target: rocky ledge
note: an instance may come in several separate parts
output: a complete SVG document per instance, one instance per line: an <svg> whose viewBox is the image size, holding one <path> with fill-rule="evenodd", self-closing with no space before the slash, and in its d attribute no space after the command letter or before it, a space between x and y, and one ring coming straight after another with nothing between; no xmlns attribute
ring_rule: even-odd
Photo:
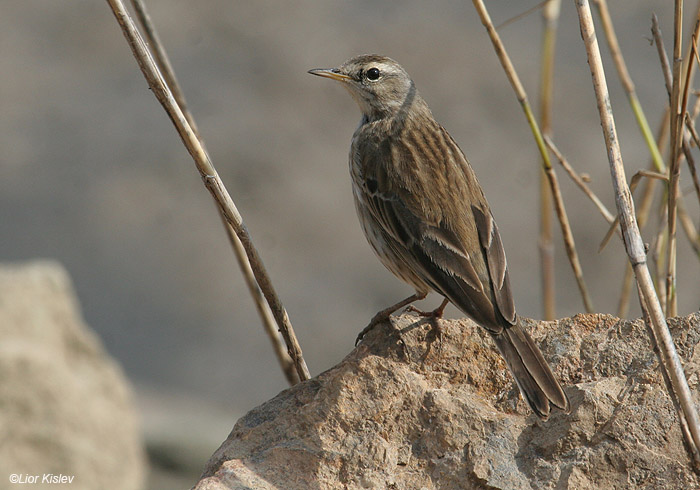
<svg viewBox="0 0 700 490"><path fill-rule="evenodd" d="M312 379L291 388L243 416L207 464L196 490L381 488L398 489L470 489L700 488L700 478L692 472L673 403L668 395L643 322L622 320L608 315L581 315L553 322L527 322L527 326L564 385L573 405L569 415L554 411L546 422L529 412L488 337L469 321L440 320L440 337L428 320L405 314L375 328L340 364ZM697 403L700 329L700 313L669 321Z"/></svg>

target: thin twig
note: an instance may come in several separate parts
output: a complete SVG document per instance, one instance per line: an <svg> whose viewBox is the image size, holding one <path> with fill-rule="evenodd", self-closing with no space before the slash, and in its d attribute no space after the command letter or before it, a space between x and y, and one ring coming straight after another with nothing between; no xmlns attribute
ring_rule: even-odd
<svg viewBox="0 0 700 490"><path fill-rule="evenodd" d="M634 193L635 190L641 178L645 177L665 181L669 180L666 175L651 171L644 170L640 170L633 175L629 185L630 193ZM599 246L599 253L604 249L614 232L618 229L619 219L619 214L613 221L608 231Z"/></svg>
<svg viewBox="0 0 700 490"><path fill-rule="evenodd" d="M685 138L683 144L683 153L685 157L691 176L691 180L693 181L693 185L699 204L700 202L700 182L698 178L694 157L691 151L689 139Z"/></svg>
<svg viewBox="0 0 700 490"><path fill-rule="evenodd" d="M655 246L653 250L653 258L655 266L654 277L655 283L664 313L667 314L665 309L667 303L666 299L667 293L665 277L668 237L667 228L668 230L668 214L667 210L668 200L663 198L659 210L659 221L657 233L655 239Z"/></svg>
<svg viewBox="0 0 700 490"><path fill-rule="evenodd" d="M650 128L648 122L637 95L635 87L628 70L622 54L607 4L607 0L593 0L597 6L602 25L617 72L623 87L625 91L644 139L649 149L658 171L663 167L663 159Z"/></svg>
<svg viewBox="0 0 700 490"><path fill-rule="evenodd" d="M694 447L691 451L691 457L696 464L696 456L700 447L700 423L683 370L681 362L672 339L657 296L654 290L647 264L644 245L637 225L632 198L626 179L603 67L588 0L576 0L582 36L586 50L607 150L613 184L626 250L635 273L645 306L649 312L655 338L659 346L661 361L669 374L673 388L672 396L677 396L692 437Z"/></svg>
<svg viewBox="0 0 700 490"><path fill-rule="evenodd" d="M192 115L188 108L186 100L176 77L168 56L160 39L156 29L144 4L141 0L131 0L137 18L147 40L150 51L158 68L169 87L177 103L194 132L201 138L199 131Z"/></svg>
<svg viewBox="0 0 700 490"><path fill-rule="evenodd" d="M696 447L693 443L692 436L684 416L680 405L676 396L670 396L672 402L678 416L681 428L681 431L686 448L693 457L690 459L695 462L695 472L700 471L700 467L697 466L700 461L700 456ZM660 351L655 336L650 315L643 300L643 294L637 285L639 298L643 317L643 321L650 339L653 351L656 355L660 357ZM673 386L667 370L663 363L659 363L659 369L662 375L666 388L669 393L673 393Z"/></svg>
<svg viewBox="0 0 700 490"><path fill-rule="evenodd" d="M228 221L234 229L246 252L254 274L260 288L263 292L287 345L289 354L293 361L300 379L306 381L310 376L300 348L287 314L273 287L265 268L239 212L199 140L189 124L157 68L153 59L130 16L121 0L107 0L138 63L152 91L174 124L189 153L192 157L205 185Z"/></svg>
<svg viewBox="0 0 700 490"><path fill-rule="evenodd" d="M700 235L694 225L691 218L687 215L683 201L679 199L678 204L678 217L689 241L698 258L700 258Z"/></svg>
<svg viewBox="0 0 700 490"><path fill-rule="evenodd" d="M672 73L667 53L664 44L663 38L657 16L654 12L652 15L652 25L651 29L654 42L656 46L661 66L662 74L664 77L665 86L670 100L671 99L673 90L672 85Z"/></svg>
<svg viewBox="0 0 700 490"><path fill-rule="evenodd" d="M554 248L552 226L552 194L543 165L540 172L540 235L539 244L541 267L543 314L544 320L553 320L556 316ZM554 66L557 29L561 0L546 0L542 12L543 24L542 57L540 92L540 122L543 135L546 140L551 134L551 120L554 77Z"/></svg>
<svg viewBox="0 0 700 490"><path fill-rule="evenodd" d="M665 167L662 156L652 136L651 132L623 58L608 9L606 0L594 0L599 12L602 24L619 77L625 90L645 140L650 150L656 169L662 171ZM675 291L675 252L675 222L671 213L667 222L673 224L669 230L669 254L667 262L669 266L665 288L667 292L665 308L671 312L675 313L677 303ZM667 89L672 100L673 91L677 89L674 83L668 67L668 60L663 49L663 44L658 26L658 21L654 15L653 21L657 46L664 70ZM683 95L683 108L687 103L689 81L692 74L694 65L691 60L687 65L686 74L686 83ZM689 165L694 170L694 162L690 153L687 149L685 138L681 135L680 140ZM675 207L672 191L669 196L671 206ZM694 53L694 43L691 43L689 50ZM625 290L629 292L629 280L627 280ZM672 155L672 159L678 157ZM627 277L632 277L628 273Z"/></svg>
<svg viewBox="0 0 700 490"><path fill-rule="evenodd" d="M299 379L292 362L277 331L274 319L262 293L258 286L244 249L233 228L227 220L221 210L217 207L218 212L240 269L266 333L272 344L276 357L285 376L290 385L298 383ZM157 30L152 22L145 5L141 0L131 0L137 18L153 55L154 60L165 81L187 121L206 151L206 147L192 114L189 110L185 97L173 69L166 51L158 35Z"/></svg>
<svg viewBox="0 0 700 490"><path fill-rule="evenodd" d="M692 112L690 116L689 115L690 121L695 121L700 113L700 96L699 98L700 92L694 89L693 94L696 97ZM700 6L699 8L699 16L700 14Z"/></svg>
<svg viewBox="0 0 700 490"><path fill-rule="evenodd" d="M683 61L686 63L690 63L690 58L697 45L697 37L694 41L692 38L687 48L687 51ZM697 65L696 63L692 63L687 69L689 70L689 76L688 78L689 82L688 86L692 87ZM695 16L696 24L700 19L700 0L699 0L696 7L695 12Z"/></svg>
<svg viewBox="0 0 700 490"><path fill-rule="evenodd" d="M594 309L584 279L573 236L559 188L542 135L531 108L525 91L501 40L495 29L484 4L482 0L473 0L474 5L491 40L497 55L512 86L526 116L542 158L544 170L548 177L554 199L555 207L558 216L567 253L586 311L593 313Z"/></svg>
<svg viewBox="0 0 700 490"><path fill-rule="evenodd" d="M656 43L666 87L669 97L669 103L672 107L673 93L673 77L664 46L663 41L657 17L652 15L652 34ZM667 272L666 281L657 283L658 287L664 286L664 293L666 297L665 305L672 306L675 302L668 298L671 294L675 295L675 269L671 275L668 271L675 268L669 261L673 255L669 249L672 235L675 243L675 223L672 232L669 225L667 252ZM690 59L686 68L686 83L683 98L683 111L685 112L691 79L694 72L694 56L689 56ZM693 247L697 251L700 247L700 243L690 238L697 235L693 222L687 219L681 219L681 224ZM680 155L690 155L689 148L690 144L688 136L680 128L683 153L678 153L678 160L676 169L678 175L680 172ZM678 190L678 183L676 183L676 196L674 202L676 202L676 212L680 217L682 205L682 196ZM696 20L696 28L690 43L689 53L694 53L699 24ZM669 209L671 191L669 187L665 205L668 215L665 222L669 222L672 214ZM692 156L687 160L692 173L694 167L694 163ZM697 12L698 19L700 19L700 6ZM673 316L673 312L667 312L669 316ZM683 117L687 121L688 117Z"/></svg>
<svg viewBox="0 0 700 490"><path fill-rule="evenodd" d="M668 113L668 122L670 123L672 119L671 108L670 102L672 97L672 74L670 65L664 44L663 38L657 16L654 12L652 15L652 34L657 50L665 85L669 100ZM657 167L657 171L664 173L667 171L665 165L661 167ZM671 132L669 129L669 135Z"/></svg>
<svg viewBox="0 0 700 490"><path fill-rule="evenodd" d="M665 170L665 165L658 145L652 134L647 120L637 95L635 87L628 70L622 54L607 4L607 0L594 0L598 10L602 25L616 69L624 90L627 94L629 102L648 148L649 148L654 167L660 172ZM621 296L618 306L619 317L625 316L632 282L632 268L627 265L625 274ZM648 181L642 202L648 206L651 204L653 181ZM647 212L640 212L640 227L643 228ZM599 251L605 245L611 236L609 231L601 244ZM669 63L666 57L665 62Z"/></svg>
<svg viewBox="0 0 700 490"><path fill-rule="evenodd" d="M656 179L646 179L641 199L638 200L637 213L637 219L640 230L645 229L652 206ZM624 319L627 315L630 295L632 290L632 283L634 275L631 265L628 263L625 269L625 273L618 306L617 316ZM667 144L669 127L669 111L667 107L662 118L661 122L657 131L656 146L661 153ZM652 158L648 167L652 169L658 166ZM663 167L663 160L661 164Z"/></svg>
<svg viewBox="0 0 700 490"><path fill-rule="evenodd" d="M549 136L545 135L544 138L547 145L567 173L574 182L594 204L605 220L609 223L613 223L615 217L607 208L598 197L590 188L580 175L576 172L556 146Z"/></svg>
<svg viewBox="0 0 700 490"><path fill-rule="evenodd" d="M245 250L234 229L228 222L224 214L219 209L219 214L236 259L263 325L265 331L271 343L281 369L288 383L292 386L300 382L299 375L291 358L280 336L274 319L261 290L258 286L252 269L248 260Z"/></svg>
<svg viewBox="0 0 700 490"><path fill-rule="evenodd" d="M663 217L661 221L655 242L653 257L655 266L655 282L656 286L664 313L666 315L667 303L667 285L662 275L666 268L663 264L666 254L664 253L667 242L668 216L668 186L666 186L665 198L663 199L661 204ZM673 89L672 72L671 67L664 44L663 38L656 14L652 12L652 35L656 45L669 102L668 108L669 120L669 136L672 132L671 128L672 126L671 121L674 116L671 110L671 104ZM656 169L666 174L667 170L664 164L662 167Z"/></svg>
<svg viewBox="0 0 700 490"><path fill-rule="evenodd" d="M547 4L552 2L552 0L544 0L523 12L518 14L511 18L506 20L497 26L496 25L496 29L499 30L512 24L526 17L536 11L542 8ZM560 3L560 0L554 0L558 3Z"/></svg>
<svg viewBox="0 0 700 490"><path fill-rule="evenodd" d="M672 67L673 67L672 91L670 100L671 114L671 157L669 165L668 206L668 236L667 259L666 288L666 312L668 316L676 316L677 312L676 279L676 255L677 251L676 240L676 226L677 208L676 204L679 193L680 159L682 140L683 114L684 108L681 101L682 93L682 34L683 0L674 0L674 38Z"/></svg>
<svg viewBox="0 0 700 490"><path fill-rule="evenodd" d="M660 59L666 87L670 100L672 93L672 75L664 47L663 40L656 15L652 15L652 34L656 44ZM681 223L691 244L696 251L700 249L700 244L697 239L691 238L698 236L695 226L690 219L682 219ZM678 210L679 218L682 212L683 202L682 196L679 192L678 198L679 208ZM688 70L689 74L688 79L695 72L691 69L696 65L690 62ZM700 98L693 112L700 110ZM687 137L684 141L684 153L686 146L690 145ZM695 42L691 42L691 52L695 51ZM699 5L697 15L700 20L700 7ZM697 36L697 28L698 24L696 20L696 30L695 39ZM686 117L686 121L690 118Z"/></svg>
<svg viewBox="0 0 700 490"><path fill-rule="evenodd" d="M691 156L689 159L690 149L688 145L684 145L684 151L691 175L699 204L700 202L700 183L694 161ZM696 130L694 122L687 114L686 117L686 126L697 147L700 147L700 139Z"/></svg>

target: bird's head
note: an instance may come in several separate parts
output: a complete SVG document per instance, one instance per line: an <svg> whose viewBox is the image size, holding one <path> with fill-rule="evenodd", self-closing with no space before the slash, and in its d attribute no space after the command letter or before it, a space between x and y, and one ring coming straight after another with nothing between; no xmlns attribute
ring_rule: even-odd
<svg viewBox="0 0 700 490"><path fill-rule="evenodd" d="M410 76L395 60L379 55L362 55L350 59L337 68L309 70L308 73L338 81L348 90L360 107L364 117L368 121L397 116L402 111L407 111L416 97L416 90Z"/></svg>

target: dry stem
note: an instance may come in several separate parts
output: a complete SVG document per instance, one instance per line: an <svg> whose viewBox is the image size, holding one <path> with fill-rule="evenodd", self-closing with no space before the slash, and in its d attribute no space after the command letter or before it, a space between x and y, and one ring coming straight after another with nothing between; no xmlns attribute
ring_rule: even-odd
<svg viewBox="0 0 700 490"><path fill-rule="evenodd" d="M656 172L645 170L640 170L633 175L629 185L630 193L634 193L637 186L642 177L646 177L652 179L661 180L667 182L668 178L665 174L660 174ZM618 229L619 219L619 215L615 217L615 218L600 245L598 251L601 252L607 244L613 233Z"/></svg>
<svg viewBox="0 0 700 490"><path fill-rule="evenodd" d="M545 135L545 142L554 155L570 177L574 182L594 204L605 220L609 223L613 223L615 217L607 208L597 196L590 188L580 175L576 172L549 137Z"/></svg>
<svg viewBox="0 0 700 490"><path fill-rule="evenodd" d="M689 453L694 455L695 466L695 470L698 471L697 463L700 461L700 455L697 451L693 442L691 434L677 397L671 396L672 403L678 415L681 428L681 432L687 449ZM660 357L660 351L655 337L650 314L642 300L643 296L642 292L637 284L638 294L644 322L654 353ZM663 363L660 363L659 366L666 388L669 393L673 393L673 386L667 370Z"/></svg>
<svg viewBox="0 0 700 490"><path fill-rule="evenodd" d="M700 203L700 182L694 161L692 157L690 157L690 146L684 143L684 151L691 175L698 202ZM694 121L686 113L686 126L696 146L700 148L700 139L695 127Z"/></svg>
<svg viewBox="0 0 700 490"><path fill-rule="evenodd" d="M670 101L672 100L673 90L673 83L671 70L666 53L657 17L653 14L652 19L652 33L657 47L666 86ZM694 225L691 220L687 219L683 207L682 195L677 191L676 201L677 213L683 228L693 247L696 252L700 251L700 244L696 238L698 235ZM695 65L690 59L686 71L686 88L684 92L684 114L689 91L690 81L694 72L693 68ZM690 147L689 137L683 133L682 144L683 154L690 155L689 147ZM691 43L690 54L696 52L695 43L697 37L700 24L696 20L696 28ZM666 220L670 219L671 214L668 210L668 206L670 202L670 195L665 202L667 216ZM687 161L692 173L694 173L694 163L691 156ZM676 170L680 173L680 161ZM700 6L697 15L700 20ZM669 230L669 239L672 236ZM693 55L688 58L695 58ZM686 121L690 118L685 117ZM675 238L675 229L673 235Z"/></svg>
<svg viewBox="0 0 700 490"><path fill-rule="evenodd" d="M663 167L663 158L656 143L636 92L635 86L632 80L623 57L607 4L607 0L594 0L594 3L597 5L602 25L617 72L623 87L628 96L629 102L632 108L645 141L650 151L656 167L660 172Z"/></svg>
<svg viewBox="0 0 700 490"><path fill-rule="evenodd" d="M625 246L642 294L645 306L650 316L655 339L661 354L660 358L670 377L674 393L669 393L671 397L677 396L693 440L691 456L697 465L700 445L700 424L683 369L652 283L646 260L644 245L636 221L631 194L626 182L624 169L601 58L588 0L575 0L579 17L582 37L585 45L605 141L608 152L611 173Z"/></svg>
<svg viewBox="0 0 700 490"><path fill-rule="evenodd" d="M286 312L274 289L267 273L238 210L225 187L197 136L190 125L160 73L151 55L121 0L107 0L140 67L151 89L170 117L188 151L191 155L204 182L227 221L233 228L246 253L256 280L268 303L287 345L288 350L300 379L304 380L310 377L301 350Z"/></svg>
<svg viewBox="0 0 700 490"><path fill-rule="evenodd" d="M217 208L231 246L242 274L266 333L271 342L281 368L289 384L293 385L299 382L299 378L296 372L292 361L287 352L277 331L274 319L262 293L258 286L244 249L233 228L228 222L222 212ZM165 81L193 131L206 151L206 147L191 112L189 111L185 97L173 69L166 51L151 20L145 5L141 0L131 0L139 23L146 38L155 62Z"/></svg>
<svg viewBox="0 0 700 490"><path fill-rule="evenodd" d="M637 208L637 219L640 230L643 230L647 224L652 205L656 179L646 179L644 188L641 199L638 200L639 204ZM621 318L626 317L629 303L629 298L632 288L633 271L629 262L626 267L621 294L619 299L617 316ZM656 146L661 153L666 145L669 127L669 121L670 113L667 107L662 118L660 125L657 131ZM659 167L652 156L652 162L647 166L651 169ZM661 164L663 167L663 160Z"/></svg>
<svg viewBox="0 0 700 490"><path fill-rule="evenodd" d="M552 192L542 165L540 173L540 237L539 244L541 264L541 272L543 303L543 315L545 320L553 320L556 315L554 248L552 226ZM542 11L543 23L542 58L540 96L540 122L543 135L546 140L551 134L551 120L554 77L554 65L557 27L561 0L547 0Z"/></svg>
<svg viewBox="0 0 700 490"><path fill-rule="evenodd" d="M681 103L682 43L682 26L683 4L682 0L674 0L674 27L673 70L672 89L670 101L671 113L671 157L669 167L668 205L668 237L666 287L666 311L668 316L676 316L677 312L676 279L676 223L677 209L676 204L679 193L680 159L682 140L683 114L684 108Z"/></svg>
<svg viewBox="0 0 700 490"><path fill-rule="evenodd" d="M587 312L593 312L593 306L584 279L570 226L554 171L552 167L543 137L529 104L526 93L501 40L495 29L484 4L482 0L473 0L474 5L488 33L498 57L522 107L534 136L539 150L541 154L544 170L549 180L557 214L560 224L567 254L572 268Z"/></svg>

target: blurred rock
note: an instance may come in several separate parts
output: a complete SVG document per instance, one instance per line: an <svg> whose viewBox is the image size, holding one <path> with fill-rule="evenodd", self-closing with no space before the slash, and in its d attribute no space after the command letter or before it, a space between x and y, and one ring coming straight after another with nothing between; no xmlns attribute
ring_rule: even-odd
<svg viewBox="0 0 700 490"><path fill-rule="evenodd" d="M130 490L143 488L145 463L135 410L127 381L119 366L105 352L99 340L82 319L69 277L62 265L47 261L0 266L0 437L0 485L5 489L14 474L29 482L37 475L36 486L41 486L46 475L73 477L69 486L72 490L117 489ZM34 489L33 484L21 486Z"/></svg>
<svg viewBox="0 0 700 490"><path fill-rule="evenodd" d="M698 488L700 479L691 472L674 407L666 391L642 321L623 321L608 315L580 315L555 322L528 323L528 327L565 385L573 406L570 416L555 410L547 421L541 421L527 409L490 342L477 327L466 321L441 321L442 339L437 339L427 320L407 315L394 319L395 330L383 323L337 366L310 380L285 391L241 418L227 439L209 461L195 490L343 488L442 489L488 488L499 489ZM694 352L700 338L700 313L669 321L696 399L698 392L698 356Z"/></svg>
<svg viewBox="0 0 700 490"><path fill-rule="evenodd" d="M222 434L230 430L231 421L240 417L241 413L232 412L230 406L213 401L206 397L196 397L189 393L170 391L138 384L134 386L137 409L141 417L142 430L149 462L149 468L146 489L153 490L187 489L200 479L203 463L221 443Z"/></svg>

